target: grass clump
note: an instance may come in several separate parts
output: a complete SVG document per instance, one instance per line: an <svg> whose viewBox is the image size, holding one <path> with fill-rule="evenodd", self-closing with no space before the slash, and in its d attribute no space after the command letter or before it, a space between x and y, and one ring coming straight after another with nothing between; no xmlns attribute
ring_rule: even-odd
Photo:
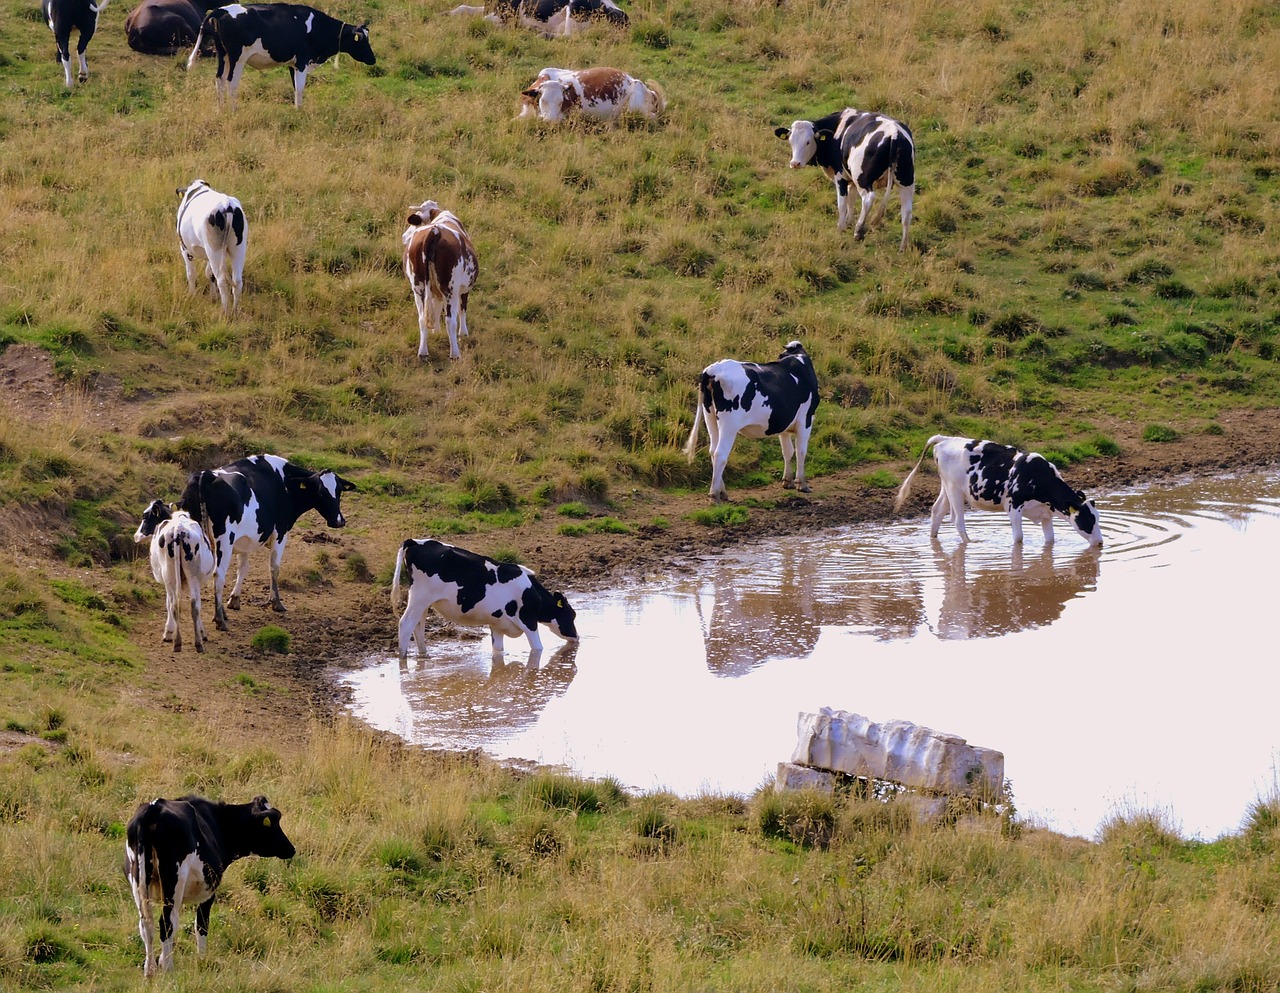
<svg viewBox="0 0 1280 993"><path fill-rule="evenodd" d="M716 506L694 511L687 515L689 520L699 524L715 527L732 527L746 524L750 518L748 508L727 504L721 504Z"/></svg>
<svg viewBox="0 0 1280 993"><path fill-rule="evenodd" d="M1141 437L1143 441L1157 443L1166 443L1178 440L1181 436L1180 432L1169 426L1161 424L1150 424L1144 427Z"/></svg>
<svg viewBox="0 0 1280 993"><path fill-rule="evenodd" d="M289 632L276 625L266 625L257 631L250 640L250 647L261 653L288 654L290 650L291 638Z"/></svg>

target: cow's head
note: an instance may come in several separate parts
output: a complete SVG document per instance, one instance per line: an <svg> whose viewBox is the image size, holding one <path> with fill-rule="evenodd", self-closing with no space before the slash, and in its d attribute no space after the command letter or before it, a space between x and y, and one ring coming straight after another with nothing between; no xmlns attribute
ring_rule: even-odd
<svg viewBox="0 0 1280 993"><path fill-rule="evenodd" d="M350 55L357 61L367 65L375 65L376 57L371 47L367 27L367 22L358 26L343 24L339 44L339 50Z"/></svg>
<svg viewBox="0 0 1280 993"><path fill-rule="evenodd" d="M569 604L563 592L551 592L550 597L550 617L544 622L556 635L565 640L575 642L579 639L575 622L576 612Z"/></svg>
<svg viewBox="0 0 1280 993"><path fill-rule="evenodd" d="M313 508L319 512L329 526L336 528L344 527L346 522L341 510L341 493L357 489L356 485L329 470L322 472L309 472L287 463L285 471L286 489L295 502L295 507L301 510Z"/></svg>
<svg viewBox="0 0 1280 993"><path fill-rule="evenodd" d="M435 201L427 199L421 205L409 207L410 213L407 219L407 224L411 226L418 226L429 223L443 211Z"/></svg>
<svg viewBox="0 0 1280 993"><path fill-rule="evenodd" d="M815 163L819 148L819 135L830 132L816 132L812 121L796 120L790 128L779 127L774 130L776 136L789 142L791 153L790 168L801 168Z"/></svg>
<svg viewBox="0 0 1280 993"><path fill-rule="evenodd" d="M1094 502L1088 499L1083 491L1078 490L1073 492L1077 502L1069 509L1068 514L1073 527L1092 545L1099 546L1104 543L1099 520Z"/></svg>
<svg viewBox="0 0 1280 993"><path fill-rule="evenodd" d="M205 189L210 188L208 183L202 179L195 179L189 186L175 189L176 195L180 198L184 198L187 194L196 192L203 188Z"/></svg>
<svg viewBox="0 0 1280 993"><path fill-rule="evenodd" d="M808 358L807 353L802 343L798 340L791 340L784 348L783 352L780 354L779 359L783 359L791 356Z"/></svg>
<svg viewBox="0 0 1280 993"><path fill-rule="evenodd" d="M152 502L145 511L134 537L135 543L141 543L152 537L161 523L169 519L172 515L171 508L162 501L157 499Z"/></svg>
<svg viewBox="0 0 1280 993"><path fill-rule="evenodd" d="M243 837L239 838L240 845L247 854L285 859L290 859L297 853L295 848L280 826L281 812L270 804L265 796L257 796L249 805L243 828Z"/></svg>

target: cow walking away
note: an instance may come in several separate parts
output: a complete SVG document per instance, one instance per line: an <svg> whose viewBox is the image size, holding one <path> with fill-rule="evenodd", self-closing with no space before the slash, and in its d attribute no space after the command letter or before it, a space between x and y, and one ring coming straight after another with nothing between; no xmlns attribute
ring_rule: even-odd
<svg viewBox="0 0 1280 993"><path fill-rule="evenodd" d="M219 296L224 313L229 319L238 310L243 290L243 269L247 245L248 229L244 211L239 199L215 191L203 179L196 179L188 187L175 190L180 198L176 226L190 294L197 293L196 258L204 259L207 275Z"/></svg>
<svg viewBox="0 0 1280 993"><path fill-rule="evenodd" d="M604 21L617 27L626 27L629 23L628 15L612 0L493 0L483 5L460 5L449 11L451 15L483 15L486 19L496 23L514 22L520 26L541 32L547 36L568 36L585 29L595 22Z"/></svg>
<svg viewBox="0 0 1280 993"><path fill-rule="evenodd" d="M232 862L249 855L291 859L297 851L280 826L281 813L263 795L246 804L229 804L192 796L174 800L159 798L140 805L126 827L125 870L139 915L139 931L144 947L144 975L151 978L158 970L169 971L173 964L174 945L183 904L196 903L195 927L198 953L206 952L211 907L224 874ZM160 953L155 953L155 903L160 903L159 925Z"/></svg>
<svg viewBox="0 0 1280 993"><path fill-rule="evenodd" d="M860 210L855 227L855 240L863 240L877 189L883 191L879 205L870 218L870 227L881 224L894 183L898 183L903 233L898 251L905 251L912 216L915 178L914 143L910 130L902 123L881 114L845 108L813 121L797 120L789 127L776 127L775 135L789 142L791 150L790 168L795 169L811 165L820 167L836 187L839 232L845 231L854 217L848 194L851 185L860 202Z"/></svg>
<svg viewBox="0 0 1280 993"><path fill-rule="evenodd" d="M417 641L419 657L425 656L424 617L429 608L454 624L490 627L495 656L504 652L504 637L526 636L533 653L543 650L537 626L542 623L559 637L570 642L577 642L576 614L563 593L548 591L526 566L495 562L474 552L433 539L407 539L397 553L392 585L392 608L401 609L401 573L407 564L409 571L409 599L399 621L398 646L400 662L406 662L410 641Z"/></svg>
<svg viewBox="0 0 1280 993"><path fill-rule="evenodd" d="M283 3L249 4L233 3L210 11L205 18L187 64L190 69L199 55L204 36L211 36L218 58L215 86L220 106L225 96L233 110L245 66L263 69L287 65L293 83L295 107L301 108L307 72L341 52L366 65L375 65L376 58L370 44L367 22L355 27L307 5Z"/></svg>
<svg viewBox="0 0 1280 993"><path fill-rule="evenodd" d="M964 521L966 507L1008 513L1015 543L1023 542L1023 517L1041 525L1046 545L1054 541L1053 516L1059 516L1069 521L1075 530L1092 545L1101 546L1103 537L1094 502L1065 482L1054 465L1038 453L1028 453L992 441L935 435L927 440L918 461L901 485L895 500L895 512L905 503L913 480L928 451L932 447L940 478L940 490L931 510L931 537L937 537L943 518L949 514L963 542L969 540Z"/></svg>
<svg viewBox="0 0 1280 993"><path fill-rule="evenodd" d="M644 82L620 70L609 67L596 67L580 70L570 70L551 67L543 69L533 83L522 92L519 118L534 117L555 123L575 114L599 120L615 120L625 113L634 113L654 119L665 111L666 99L661 88L652 80Z"/></svg>
<svg viewBox="0 0 1280 993"><path fill-rule="evenodd" d="M299 516L315 508L331 528L342 528L346 522L340 507L341 494L357 487L332 471L314 472L275 455L263 454L242 459L220 468L191 473L178 505L204 527L215 553L215 623L219 630L228 630L226 608L239 609L241 589L248 571L250 551L265 546L270 554L272 609L282 613L285 609L279 594L278 574L289 532ZM238 561L236 581L225 607L223 600L226 578L233 555Z"/></svg>
<svg viewBox="0 0 1280 993"><path fill-rule="evenodd" d="M693 426L683 451L691 462L696 454L700 421L706 424L713 467L710 495L715 500L728 499L722 476L737 435L757 439L777 435L782 448L784 467L783 487L810 492L804 469L808 443L819 398L818 384L811 360L800 341L789 342L776 362L762 364L725 359L708 366L700 373Z"/></svg>
<svg viewBox="0 0 1280 993"><path fill-rule="evenodd" d="M213 551L201 526L186 512L173 510L162 501L156 499L148 506L133 539L138 544L150 539L150 563L153 576L166 590L166 617L162 641L173 641L173 652L181 652L182 638L178 616L178 606L185 589L190 605L196 652L203 652L206 635L201 616L202 586L214 572L215 562Z"/></svg>
<svg viewBox="0 0 1280 993"><path fill-rule="evenodd" d="M55 38L56 57L64 70L65 84L68 89L73 88L73 81L70 57L70 36L73 29L78 32L77 53L79 65L78 82L87 83L89 73L85 54L88 46L95 33L99 14L107 5L109 0L98 2L91 0L42 0L42 8L45 19Z"/></svg>
<svg viewBox="0 0 1280 993"><path fill-rule="evenodd" d="M478 277L478 259L473 245L459 219L452 212L441 209L435 201L428 200L411 209L402 238L404 249L404 269L410 284L417 311L420 336L418 357L425 360L428 353L428 329L439 331L442 314L449 341L451 359L460 359L458 335L469 336L466 318L469 295Z"/></svg>
<svg viewBox="0 0 1280 993"><path fill-rule="evenodd" d="M218 5L217 0L145 0L127 15L125 22L126 39L130 48L142 54L153 55L172 55L190 48L198 36L203 19L208 10Z"/></svg>

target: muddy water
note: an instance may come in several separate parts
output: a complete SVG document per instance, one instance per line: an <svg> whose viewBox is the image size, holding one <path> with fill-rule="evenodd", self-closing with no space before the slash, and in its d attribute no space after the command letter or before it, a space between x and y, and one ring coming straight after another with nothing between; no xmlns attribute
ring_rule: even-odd
<svg viewBox="0 0 1280 993"><path fill-rule="evenodd" d="M506 658L494 659L489 640L464 633L432 643L429 657L401 667L393 656L377 656L345 677L357 716L412 741L567 765L588 776L609 775L643 791L749 793L792 754L797 713L830 705L881 721L901 717L1003 751L1021 819L1087 837L1117 810L1159 810L1188 837L1212 838L1237 829L1250 802L1274 787L1280 755L1280 657L1273 624L1280 609L1280 470L1106 494L1098 501L1106 543L1098 553L1061 523L1054 546L1044 547L1037 527L1017 549L1003 515L971 514L969 545L961 544L948 523L933 541L925 519L848 528L707 560L694 576L639 581L614 593L574 597L582 642L570 649L545 632L546 652L531 660L522 641L509 641Z"/></svg>

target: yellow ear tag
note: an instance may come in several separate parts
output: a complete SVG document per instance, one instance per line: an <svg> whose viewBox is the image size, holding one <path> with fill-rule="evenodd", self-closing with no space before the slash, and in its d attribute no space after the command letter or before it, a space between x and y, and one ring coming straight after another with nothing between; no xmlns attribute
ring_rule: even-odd
<svg viewBox="0 0 1280 993"><path fill-rule="evenodd" d="M263 825L269 828L271 825L271 820L269 816L263 818Z"/></svg>
<svg viewBox="0 0 1280 993"><path fill-rule="evenodd" d="M563 607L564 605L564 601L562 598L558 598L557 601L557 607Z"/></svg>

